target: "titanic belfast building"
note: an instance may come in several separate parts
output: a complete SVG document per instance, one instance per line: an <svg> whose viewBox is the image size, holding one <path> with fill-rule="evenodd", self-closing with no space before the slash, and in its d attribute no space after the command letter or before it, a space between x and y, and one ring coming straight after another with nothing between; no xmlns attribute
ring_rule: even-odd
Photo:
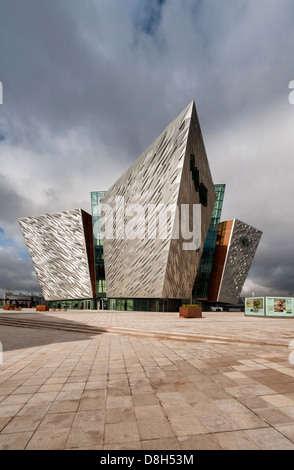
<svg viewBox="0 0 294 470"><path fill-rule="evenodd" d="M44 298L51 307L62 308L150 311L177 311L182 304L237 304L240 295L262 235L261 231L237 219L220 221L226 184L215 184L212 177L194 101L193 100L108 190L91 192L92 215L78 209L21 218L19 222Z"/></svg>

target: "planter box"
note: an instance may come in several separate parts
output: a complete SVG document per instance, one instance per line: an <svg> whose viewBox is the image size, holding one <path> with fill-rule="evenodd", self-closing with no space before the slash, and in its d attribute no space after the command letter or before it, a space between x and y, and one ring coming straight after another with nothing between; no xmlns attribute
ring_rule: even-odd
<svg viewBox="0 0 294 470"><path fill-rule="evenodd" d="M198 306L189 306L187 307L180 307L179 314L180 317L189 318L201 318L202 316L202 308Z"/></svg>
<svg viewBox="0 0 294 470"><path fill-rule="evenodd" d="M49 311L49 306L47 305L37 305L36 307L36 311Z"/></svg>

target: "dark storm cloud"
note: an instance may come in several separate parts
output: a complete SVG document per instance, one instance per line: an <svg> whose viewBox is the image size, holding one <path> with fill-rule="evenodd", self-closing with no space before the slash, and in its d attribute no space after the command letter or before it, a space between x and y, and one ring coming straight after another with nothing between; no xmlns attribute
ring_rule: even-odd
<svg viewBox="0 0 294 470"><path fill-rule="evenodd" d="M4 104L0 105L0 145L1 199L0 226L13 242L9 249L11 265L1 264L3 279L17 269L17 255L25 249L17 221L19 217L79 207L89 211L89 191L107 189L191 100L195 98L214 182L227 184L223 218L236 217L262 230L264 234L250 273L246 289L250 291L253 285L261 290L270 288L290 292L294 277L292 246L293 219L292 196L294 107L288 101L288 83L294 79L293 58L294 31L292 24L294 13L293 0L197 0L178 1L174 0L124 0L123 4L118 0L2 0L0 6L0 40L1 58L0 79L3 84ZM24 289L21 280L27 277L19 275L19 290Z"/></svg>
<svg viewBox="0 0 294 470"><path fill-rule="evenodd" d="M0 279L1 293L10 291L18 293L22 291L32 293L40 293L40 288L30 259L23 257L16 253L14 249L10 247L4 247L0 246Z"/></svg>

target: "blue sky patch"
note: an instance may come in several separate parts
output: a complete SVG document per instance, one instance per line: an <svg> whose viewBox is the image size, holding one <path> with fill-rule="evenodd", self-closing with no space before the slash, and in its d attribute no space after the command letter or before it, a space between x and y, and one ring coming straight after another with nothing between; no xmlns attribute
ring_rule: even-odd
<svg viewBox="0 0 294 470"><path fill-rule="evenodd" d="M0 229L0 246L14 246L15 244L13 240L7 237L5 232L3 228L1 226Z"/></svg>

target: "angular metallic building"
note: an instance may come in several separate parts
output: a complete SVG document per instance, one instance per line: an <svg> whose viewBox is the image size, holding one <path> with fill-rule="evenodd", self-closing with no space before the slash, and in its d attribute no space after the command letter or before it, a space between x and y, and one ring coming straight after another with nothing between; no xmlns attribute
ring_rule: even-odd
<svg viewBox="0 0 294 470"><path fill-rule="evenodd" d="M237 303L254 257L262 235L261 231L247 224L236 219L232 219L221 223L219 225L214 258L214 262L210 280L209 301L219 302L233 304Z"/></svg>
<svg viewBox="0 0 294 470"><path fill-rule="evenodd" d="M208 295L212 271L217 238L225 191L225 184L216 184L215 186L216 200L213 211L202 254L194 283L192 294L193 302L208 300Z"/></svg>
<svg viewBox="0 0 294 470"><path fill-rule="evenodd" d="M182 303L217 302L235 304L240 294L261 237L260 231L236 219L220 223L225 188L224 184L214 184L209 166L194 100L165 129L108 191L91 192L92 216L79 209L19 219L19 223L41 287L43 296L54 307L57 302L63 307L74 308L91 308L95 307L124 310L176 311Z"/></svg>
<svg viewBox="0 0 294 470"><path fill-rule="evenodd" d="M119 220L119 234L115 233L112 239L104 238L104 256L107 297L155 298L178 299L190 297L196 273L216 198L212 179L194 103L192 101L182 112L147 149L116 183L109 189L101 200L101 204L112 208L117 220L119 215L116 210L118 197L123 198L123 205ZM186 227L198 224L199 244L185 250L188 241L183 235L183 220L181 216L186 206L190 208ZM139 238L130 237L123 228L127 228L128 223L132 223L124 212L135 204L140 212L136 220L141 229ZM168 207L172 215L164 226L166 233L162 236L160 225L160 217ZM193 215L192 206L198 206L199 212ZM179 230L176 234L175 226L178 222Z"/></svg>
<svg viewBox="0 0 294 470"><path fill-rule="evenodd" d="M95 297L95 278L93 254L93 243L92 220L91 216L81 209L72 210L19 219L19 223L42 290L43 297L48 301L64 299L83 299Z"/></svg>

